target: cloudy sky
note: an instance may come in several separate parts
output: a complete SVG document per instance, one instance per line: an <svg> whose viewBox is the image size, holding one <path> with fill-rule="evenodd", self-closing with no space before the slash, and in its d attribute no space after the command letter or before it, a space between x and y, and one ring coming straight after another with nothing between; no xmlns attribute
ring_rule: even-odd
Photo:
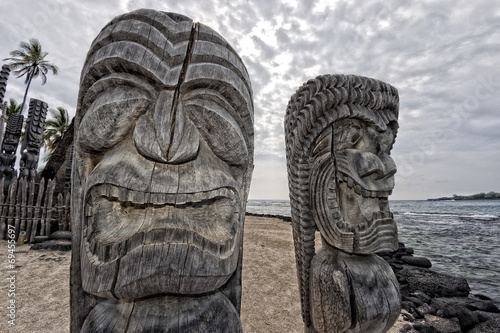
<svg viewBox="0 0 500 333"><path fill-rule="evenodd" d="M115 16L139 8L150 8L184 14L215 29L238 51L249 71L253 86L255 109L255 168L249 199L288 199L283 122L286 106L291 95L307 80L323 74L356 74L375 78L389 83L398 88L400 97L400 129L392 155L398 166L395 189L390 199L414 199L492 191L500 192L500 1L428 1L406 0L367 1L309 0L232 0L228 1L190 0L165 1L143 0L120 1L18 0L0 2L0 59L8 57L10 51L18 48L19 42L37 38L49 54L46 59L59 66L60 75L49 76L47 84L42 87L40 79L33 83L29 97L45 100L51 108L63 106L74 116L80 73L88 48L103 26ZM8 83L6 97L22 101L25 81L11 76Z"/></svg>

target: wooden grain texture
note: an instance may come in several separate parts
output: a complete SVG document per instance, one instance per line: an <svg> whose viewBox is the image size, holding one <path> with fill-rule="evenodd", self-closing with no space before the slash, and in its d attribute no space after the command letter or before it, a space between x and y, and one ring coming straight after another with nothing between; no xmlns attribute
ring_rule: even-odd
<svg viewBox="0 0 500 333"><path fill-rule="evenodd" d="M48 104L40 100L31 98L30 100L28 116L25 127L25 132L22 145L21 146L21 158L19 166L20 177L25 177L29 180L35 179L36 173L36 169L38 165L39 156L46 116L48 109Z"/></svg>
<svg viewBox="0 0 500 333"><path fill-rule="evenodd" d="M395 323L401 308L401 303L399 291L399 286L390 266L382 259L375 255L365 256L351 255L328 247L319 252L313 259L311 266L311 316L314 327L319 333L330 332L385 332Z"/></svg>
<svg viewBox="0 0 500 333"><path fill-rule="evenodd" d="M216 293L211 295L194 297L162 296L146 300L126 301L105 301L98 304L90 313L82 327L82 331L98 333L103 332L113 333L132 332L170 332L174 333L191 332L224 333L235 333L242 332L238 314L229 300L222 293ZM200 309L206 310L200 313Z"/></svg>
<svg viewBox="0 0 500 333"><path fill-rule="evenodd" d="M369 78L352 75L322 75L305 83L291 98L287 108L284 125L292 220L298 276L301 294L302 312L306 331L314 332L311 320L311 307L320 306L315 311L318 324L322 331L342 331L351 326L337 321L350 319L340 311L336 317L331 307L324 309L326 317L321 317L323 303L310 304L311 292L316 293L316 299L321 292L311 290L310 274L311 262L315 256L315 231L319 230L326 245L354 255L364 255L377 252L394 250L397 245L397 227L389 210L387 198L394 185L395 165L389 155L397 133L398 101L397 90L388 84ZM345 285L339 277L338 285L333 284L328 286L339 293ZM353 321L352 328L361 316L357 316ZM336 318L326 325L326 318ZM381 321L379 325L385 328L385 323ZM353 309L359 304L352 304ZM328 327L335 322L335 327Z"/></svg>
<svg viewBox="0 0 500 333"><path fill-rule="evenodd" d="M242 329L238 318L241 305L241 265L244 214L253 164L253 106L251 86L246 68L232 47L215 31L182 15L142 9L115 18L104 28L91 45L82 73L75 124L75 145L72 176L73 181L71 218L74 250L71 267L71 332L113 331L122 332L162 331L175 332L238 332Z"/></svg>

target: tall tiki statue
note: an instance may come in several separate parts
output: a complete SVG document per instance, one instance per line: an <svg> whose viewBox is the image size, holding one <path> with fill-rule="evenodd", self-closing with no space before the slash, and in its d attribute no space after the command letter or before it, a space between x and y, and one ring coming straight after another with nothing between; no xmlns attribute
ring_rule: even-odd
<svg viewBox="0 0 500 333"><path fill-rule="evenodd" d="M20 177L26 177L30 180L34 179L36 175L36 171L38 164L41 144L48 107L47 103L37 99L30 99L28 118L27 117L24 137L21 149L22 153L20 163Z"/></svg>
<svg viewBox="0 0 500 333"><path fill-rule="evenodd" d="M388 204L388 198L394 186L395 164L389 155L395 140L398 127L398 91L388 84L373 79L351 75L323 75L307 82L292 97L287 108L285 120L286 150L295 250L305 332L385 332L392 326L399 314L401 305L398 283L389 265L373 253L397 250L397 228ZM322 247L316 254L315 248L315 233L317 229L321 233Z"/></svg>
<svg viewBox="0 0 500 333"><path fill-rule="evenodd" d="M0 104L3 104L3 101L5 94L7 83L8 78L11 70L9 66L10 65L3 65L0 71Z"/></svg>
<svg viewBox="0 0 500 333"><path fill-rule="evenodd" d="M6 125L4 138L3 139L0 154L0 178L5 177L4 189L8 189L11 183L13 177L17 177L17 173L14 168L16 159L16 154L22 129L24 118L24 116L17 114L10 115Z"/></svg>
<svg viewBox="0 0 500 333"><path fill-rule="evenodd" d="M71 331L76 332L241 332L240 320L242 239L245 209L253 163L253 107L251 86L246 68L233 48L215 31L182 15L143 9L118 16L104 27L90 47L82 72L75 122L75 139L72 181L73 252L71 266Z"/></svg>

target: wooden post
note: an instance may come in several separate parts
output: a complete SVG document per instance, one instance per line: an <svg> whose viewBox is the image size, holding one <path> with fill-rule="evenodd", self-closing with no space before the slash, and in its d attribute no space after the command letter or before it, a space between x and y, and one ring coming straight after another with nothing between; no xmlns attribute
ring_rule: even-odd
<svg viewBox="0 0 500 333"><path fill-rule="evenodd" d="M16 183L17 189L17 195L14 202L13 203L15 206L15 223L14 221L15 228L16 234L15 232L16 238L17 241L18 237L18 236L21 230L20 229L20 221L22 202L21 204L22 192L22 185L24 182L25 178L21 178L17 184Z"/></svg>
<svg viewBox="0 0 500 333"><path fill-rule="evenodd" d="M64 209L65 214L63 230L71 230L71 226L70 207L70 193L66 192L65 195L65 211Z"/></svg>
<svg viewBox="0 0 500 333"><path fill-rule="evenodd" d="M57 230L63 230L65 215L64 199L62 193L59 193L58 196L58 204L57 208L58 218L58 225L59 229Z"/></svg>
<svg viewBox="0 0 500 333"><path fill-rule="evenodd" d="M13 178L10 186L8 192L7 205L8 209L7 214L7 224L13 226L14 226L14 218L13 218L15 210L15 198L17 189L17 185L18 181L16 176L15 178Z"/></svg>
<svg viewBox="0 0 500 333"><path fill-rule="evenodd" d="M3 176L0 180L0 240L5 239L6 233L6 222L5 217L6 211L5 200L4 187L5 179Z"/></svg>
<svg viewBox="0 0 500 333"><path fill-rule="evenodd" d="M23 178L23 179L20 184L21 188L21 197L20 206L21 210L20 219L20 231L26 231L26 220L27 200L28 202L27 193L27 187L29 183L27 179L28 178Z"/></svg>
<svg viewBox="0 0 500 333"><path fill-rule="evenodd" d="M25 238L27 242L31 243L31 234L32 232L36 233L36 229L34 232L33 229L33 210L35 187L35 180L33 179L28 183L28 187L29 193L28 192L27 211L27 223L26 234Z"/></svg>
<svg viewBox="0 0 500 333"><path fill-rule="evenodd" d="M47 186L46 196L45 199L45 203L44 205L46 210L45 223L45 235L50 236L51 228L52 214L53 206L52 208L53 193L55 186L55 181L53 180L49 180Z"/></svg>
<svg viewBox="0 0 500 333"><path fill-rule="evenodd" d="M46 179L42 178L39 184L38 193L35 206L33 220L33 225L32 232L30 238L30 242L33 243L36 235L38 231L39 220L39 216L42 210L41 205L43 195L45 188L45 180ZM40 227L40 235L44 235L44 233L45 229L41 226L43 226L43 224L40 220L41 229ZM43 212L42 215L43 217Z"/></svg>

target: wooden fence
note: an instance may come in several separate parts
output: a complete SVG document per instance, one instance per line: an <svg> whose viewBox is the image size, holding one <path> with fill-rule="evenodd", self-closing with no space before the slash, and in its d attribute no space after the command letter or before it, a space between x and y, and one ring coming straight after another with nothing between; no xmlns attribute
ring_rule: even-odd
<svg viewBox="0 0 500 333"><path fill-rule="evenodd" d="M49 236L51 232L55 227L51 227L57 223L59 230L71 230L71 225L69 216L70 208L70 196L68 192L64 197L62 193L58 194L57 202L53 203L53 196L55 183L52 179L47 182L43 178L38 184L33 180L28 182L25 178L14 178L7 191L3 191L4 187L4 179L0 179L0 239L6 239L8 230L15 229L15 239L17 240L21 232L25 231L24 241L33 243L36 236Z"/></svg>

